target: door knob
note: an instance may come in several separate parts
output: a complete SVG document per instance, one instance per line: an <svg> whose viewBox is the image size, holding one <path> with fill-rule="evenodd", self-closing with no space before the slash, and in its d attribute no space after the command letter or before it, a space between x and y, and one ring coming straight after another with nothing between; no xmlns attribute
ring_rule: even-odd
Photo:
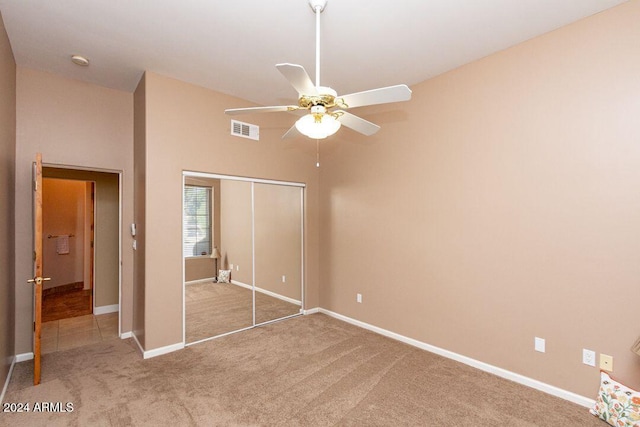
<svg viewBox="0 0 640 427"><path fill-rule="evenodd" d="M33 279L28 279L27 282L30 283L35 283L39 285L40 285L44 282L42 281L49 281L52 279L48 277L42 278L44 277L36 277Z"/></svg>

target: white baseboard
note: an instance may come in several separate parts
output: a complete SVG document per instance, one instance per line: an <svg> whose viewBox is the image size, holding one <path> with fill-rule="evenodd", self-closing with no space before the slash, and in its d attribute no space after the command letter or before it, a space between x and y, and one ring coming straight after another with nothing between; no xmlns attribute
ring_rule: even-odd
<svg viewBox="0 0 640 427"><path fill-rule="evenodd" d="M321 309L318 307L316 307L311 309L305 310L303 310L303 315L309 315L319 313Z"/></svg>
<svg viewBox="0 0 640 427"><path fill-rule="evenodd" d="M17 363L25 361L31 360L35 357L34 356L33 352L27 352L29 353L24 353L16 355L15 358L15 362Z"/></svg>
<svg viewBox="0 0 640 427"><path fill-rule="evenodd" d="M99 315L117 312L119 312L119 304L115 304L113 305L94 307L94 315Z"/></svg>
<svg viewBox="0 0 640 427"><path fill-rule="evenodd" d="M252 286L232 279L230 282L230 283L244 288L250 290L252 290Z"/></svg>
<svg viewBox="0 0 640 427"><path fill-rule="evenodd" d="M136 335L132 332L131 333L131 337L137 345L140 352L144 359L144 353L145 353L144 349L140 343Z"/></svg>
<svg viewBox="0 0 640 427"><path fill-rule="evenodd" d="M264 294L296 305L301 305L301 301L293 299L276 293L256 286L255 288L256 292L259 292ZM240 282L234 280L231 280L232 285L233 284L250 290L254 288L250 285Z"/></svg>
<svg viewBox="0 0 640 427"><path fill-rule="evenodd" d="M255 289L256 291L280 300L291 303L297 305L301 305L301 301L288 297L276 293L262 288L256 287Z"/></svg>
<svg viewBox="0 0 640 427"><path fill-rule="evenodd" d="M588 408L593 407L595 401L586 397L577 394L507 370L434 346L366 323L322 308L320 308L319 312L340 320L416 347L465 364L478 369L535 389L546 393L569 401Z"/></svg>
<svg viewBox="0 0 640 427"><path fill-rule="evenodd" d="M16 361L16 357L13 357L12 360L9 371L8 371L4 386L0 395L0 404L4 401L4 397L10 381Z"/></svg>
<svg viewBox="0 0 640 427"><path fill-rule="evenodd" d="M162 347L147 351L143 351L143 359L147 359L159 356L183 349L185 347L184 343L180 342L182 343L178 343L171 345Z"/></svg>
<svg viewBox="0 0 640 427"><path fill-rule="evenodd" d="M215 281L215 277L210 277L212 278L197 279L197 280L187 281L183 284L187 285L197 284L200 283L213 282Z"/></svg>
<svg viewBox="0 0 640 427"><path fill-rule="evenodd" d="M141 352L143 357L143 359L147 359L165 354L170 353L174 351L182 349L185 347L184 343L179 343L167 346L154 349L153 350L145 351L138 340L135 334L131 333L131 336L134 340Z"/></svg>
<svg viewBox="0 0 640 427"><path fill-rule="evenodd" d="M125 332L120 335L121 340L122 339L126 339L134 337L133 336L132 332L130 330L129 332Z"/></svg>

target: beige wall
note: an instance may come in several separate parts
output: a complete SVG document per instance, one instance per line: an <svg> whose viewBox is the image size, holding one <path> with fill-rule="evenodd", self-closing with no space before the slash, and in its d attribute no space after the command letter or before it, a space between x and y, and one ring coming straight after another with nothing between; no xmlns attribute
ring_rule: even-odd
<svg viewBox="0 0 640 427"><path fill-rule="evenodd" d="M640 48L640 2L633 1L414 86L413 100L407 104L358 110L383 127L377 135L366 140L351 133L325 152L321 174L322 237L321 256L322 307L433 345L593 398L598 386L598 369L581 364L583 347L614 356L614 376L636 388L640 387L640 359L628 350L640 332L638 313L640 297L640 167ZM534 336L546 338L546 354L534 352ZM363 304L356 303L356 292L363 293Z"/></svg>
<svg viewBox="0 0 640 427"><path fill-rule="evenodd" d="M295 300L300 301L302 296L301 284L302 262L302 244L301 211L302 189L298 187L257 183L254 186L254 209L256 282L255 286ZM284 275L286 282L281 282Z"/></svg>
<svg viewBox="0 0 640 427"><path fill-rule="evenodd" d="M52 279L42 285L45 289L68 284L83 282L85 266L84 261L84 236L86 212L86 187L85 182L59 179L43 178L43 275ZM57 250L58 242L56 237L48 238L49 235L55 236L64 235L69 235L68 244L68 254L59 254Z"/></svg>
<svg viewBox="0 0 640 427"><path fill-rule="evenodd" d="M22 282L31 276L32 229L31 206L31 166L36 152L42 152L45 166L62 165L98 170L123 171L122 197L124 226L122 232L123 249L121 326L123 332L130 331L132 326L132 275L133 261L128 224L133 222L133 101L132 94L59 77L48 73L17 67L17 122L15 231L21 237L15 242L16 300L16 354L32 352L31 330L32 326L32 290Z"/></svg>
<svg viewBox="0 0 640 427"><path fill-rule="evenodd" d="M207 279L212 279L216 276L215 269L215 262L213 259L206 257L199 257L197 258L185 258L185 282L195 281ZM218 260L218 267L220 264L220 260Z"/></svg>
<svg viewBox="0 0 640 427"><path fill-rule="evenodd" d="M102 174L94 180L96 184L95 195L95 260L94 307L112 306L119 303L118 272L119 242L119 208L118 204L119 196L119 176L114 174ZM123 234L127 236L123 248L125 253L131 253L131 239L129 231L129 223L124 223L123 228ZM131 307L130 300L128 306Z"/></svg>
<svg viewBox="0 0 640 427"><path fill-rule="evenodd" d="M16 67L11 48L6 33L3 20L0 13L0 233L3 237L0 241L0 384L4 385L11 364L15 353L14 349L15 319L15 300L14 246L15 230L14 226L15 168L16 116Z"/></svg>
<svg viewBox="0 0 640 427"><path fill-rule="evenodd" d="M223 114L225 108L246 105L245 101L152 73L147 72L145 89L146 171L146 201L145 278L145 349L149 350L182 342L182 298L181 209L182 171L186 170L263 178L307 183L308 210L306 219L308 232L307 247L311 265L317 254L318 237L317 210L318 173L315 164L315 147L307 141L283 141L280 136L291 126L294 116L245 117L247 121L265 125L261 130L261 141L254 141L230 136L229 117ZM306 275L310 306L318 306L317 268L309 268Z"/></svg>
<svg viewBox="0 0 640 427"><path fill-rule="evenodd" d="M95 232L94 241L95 250L94 305L98 307L111 306L119 303L119 272L118 268L119 260L119 175L115 173L109 173L46 167L43 170L43 177L60 178L95 182L95 221L94 228ZM124 224L125 232L128 233L128 224Z"/></svg>
<svg viewBox="0 0 640 427"><path fill-rule="evenodd" d="M219 269L232 269L231 279L248 285L253 285L252 212L252 202L251 183L245 181L221 180L220 187L220 246L221 258L219 262Z"/></svg>

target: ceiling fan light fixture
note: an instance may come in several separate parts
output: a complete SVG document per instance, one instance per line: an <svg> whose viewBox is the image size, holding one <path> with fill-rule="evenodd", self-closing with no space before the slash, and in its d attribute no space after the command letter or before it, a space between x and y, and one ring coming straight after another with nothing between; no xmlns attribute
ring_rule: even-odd
<svg viewBox="0 0 640 427"><path fill-rule="evenodd" d="M300 118L295 124L296 129L301 133L306 136L313 139L323 139L336 133L340 129L341 123L333 115L324 113L311 113Z"/></svg>

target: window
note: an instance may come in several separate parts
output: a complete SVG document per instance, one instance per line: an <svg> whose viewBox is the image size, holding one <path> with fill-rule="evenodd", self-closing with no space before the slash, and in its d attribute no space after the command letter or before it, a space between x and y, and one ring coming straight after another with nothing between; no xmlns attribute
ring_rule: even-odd
<svg viewBox="0 0 640 427"><path fill-rule="evenodd" d="M204 187L189 185L185 185L184 190L184 194L183 255L184 257L205 256L211 254L211 199L212 191L210 187Z"/></svg>

